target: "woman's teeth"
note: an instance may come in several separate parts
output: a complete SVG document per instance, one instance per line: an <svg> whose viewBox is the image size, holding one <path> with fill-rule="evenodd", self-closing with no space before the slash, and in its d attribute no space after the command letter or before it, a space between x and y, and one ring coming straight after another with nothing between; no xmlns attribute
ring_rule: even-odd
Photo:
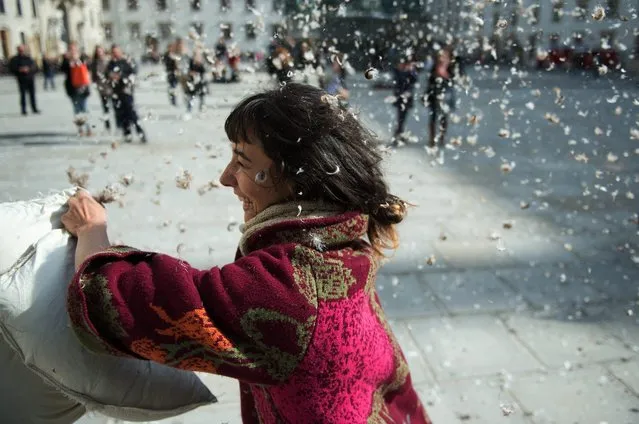
<svg viewBox="0 0 639 424"><path fill-rule="evenodd" d="M251 209L252 203L246 198L240 197L241 202L242 200L243 205L243 209L246 211L250 209Z"/></svg>

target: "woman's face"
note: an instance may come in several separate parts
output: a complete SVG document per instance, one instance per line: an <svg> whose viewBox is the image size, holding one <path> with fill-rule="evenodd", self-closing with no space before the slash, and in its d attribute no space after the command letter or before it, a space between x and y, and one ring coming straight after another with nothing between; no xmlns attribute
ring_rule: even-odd
<svg viewBox="0 0 639 424"><path fill-rule="evenodd" d="M446 66L450 63L451 59L450 53L448 51L444 50L438 55L439 63L442 65L446 65Z"/></svg>
<svg viewBox="0 0 639 424"><path fill-rule="evenodd" d="M231 143L233 152L231 160L220 177L220 181L223 185L233 188L234 193L242 203L244 214L244 222L248 221L270 206L281 202L292 194L290 186L277 175L274 163L266 154L260 145L243 142Z"/></svg>

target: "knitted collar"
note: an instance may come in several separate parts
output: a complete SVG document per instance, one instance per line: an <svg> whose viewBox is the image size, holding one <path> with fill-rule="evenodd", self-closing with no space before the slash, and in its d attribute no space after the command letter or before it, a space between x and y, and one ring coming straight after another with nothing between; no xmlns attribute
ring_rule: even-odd
<svg viewBox="0 0 639 424"><path fill-rule="evenodd" d="M274 205L269 207L244 224L239 227L242 234L239 244L239 250L242 255L246 255L253 251L275 244L286 243L298 243L321 251L329 249L333 246L360 239L367 234L368 222L368 216L357 212L345 212L337 206L318 202L306 201L302 202L293 202Z"/></svg>

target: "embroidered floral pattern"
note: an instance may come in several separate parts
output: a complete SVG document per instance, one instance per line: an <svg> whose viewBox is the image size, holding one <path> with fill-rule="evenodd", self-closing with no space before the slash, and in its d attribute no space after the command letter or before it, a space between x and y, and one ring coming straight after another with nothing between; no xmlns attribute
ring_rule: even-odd
<svg viewBox="0 0 639 424"><path fill-rule="evenodd" d="M167 352L159 346L154 343L151 339L147 338L143 338L132 342L131 346L131 350L136 353L145 358L161 363L165 363L167 360Z"/></svg>
<svg viewBox="0 0 639 424"><path fill-rule="evenodd" d="M327 250L344 243L357 240L365 235L368 227L368 215L352 213L348 220L338 220L334 223L327 225L324 221L328 218L304 218L304 229L295 228L276 231L269 227L264 228L252 234L246 242L248 251L253 251L272 244L293 243L322 251ZM285 228L292 223L299 225L299 219L291 217L289 221L279 220L277 225Z"/></svg>
<svg viewBox="0 0 639 424"><path fill-rule="evenodd" d="M92 314L92 319L96 318L109 328L109 332L120 338L124 338L128 336L120 324L120 318L118 312L112 306L112 294L108 287L108 282L104 276L94 273L84 274L80 280L80 284L84 289L84 293L88 304L93 304L93 308L89 309L95 313Z"/></svg>
<svg viewBox="0 0 639 424"><path fill-rule="evenodd" d="M310 260L311 254L307 248L300 246L296 246L291 259L294 275L294 280L300 293L304 296L306 300L316 308L317 306L317 288L315 282L315 278L313 274L312 263Z"/></svg>
<svg viewBox="0 0 639 424"><path fill-rule="evenodd" d="M337 215L317 209L300 218L289 215L266 219L246 233L236 263L209 272L193 270L187 263L162 255L138 251L125 247L116 247L92 257L69 289L69 310L75 330L84 343L98 349L133 354L178 368L228 375L242 380L242 405L245 423L314 422L350 422L431 424L411 384L407 363L385 317L375 290L375 278L379 264L365 238L369 217L353 212ZM149 305L149 298L162 302Z"/></svg>
<svg viewBox="0 0 639 424"><path fill-rule="evenodd" d="M231 350L233 347L232 343L215 327L209 318L205 310L202 308L187 312L182 317L177 320L172 320L162 308L156 306L150 305L151 309L157 313L160 319L171 326L167 329L157 330L158 334L172 337L177 341L182 339L186 339L211 348L217 351Z"/></svg>
<svg viewBox="0 0 639 424"><path fill-rule="evenodd" d="M119 315L111 304L112 294L106 287L107 283L105 278L99 274L87 273L81 275L77 284L70 287L67 300L68 310L73 329L80 342L93 352L112 354L118 356L126 356L99 335L91 323L94 318L105 325L112 332L119 337L126 337L126 333L119 323ZM87 319L90 315L91 319Z"/></svg>
<svg viewBox="0 0 639 424"><path fill-rule="evenodd" d="M259 361L261 364L274 379L282 381L288 377L293 371L305 353L315 321L314 315L306 323L301 323L288 316L272 310L260 309L251 309L242 317L241 322L242 328L261 349L263 353L263 359ZM299 349L297 354L291 354L283 351L276 347L267 344L263 342L264 336L260 327L261 323L275 324L282 328L293 327L297 338L296 343Z"/></svg>
<svg viewBox="0 0 639 424"><path fill-rule="evenodd" d="M181 361L176 364L175 367L186 370L197 370L201 372L206 372L214 374L217 371L212 362L199 357L191 357L193 358L188 358Z"/></svg>

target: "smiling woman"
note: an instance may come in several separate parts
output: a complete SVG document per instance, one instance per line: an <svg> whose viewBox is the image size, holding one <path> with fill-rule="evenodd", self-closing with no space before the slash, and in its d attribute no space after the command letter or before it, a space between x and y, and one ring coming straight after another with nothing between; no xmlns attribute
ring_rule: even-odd
<svg viewBox="0 0 639 424"><path fill-rule="evenodd" d="M347 111L319 89L294 83L289 85L246 98L232 112L224 125L234 153L220 180L235 192L243 204L245 220L235 262L201 271L176 258L122 246L108 247L105 210L84 192L69 201L69 211L63 218L66 227L79 238L75 261L78 270L69 289L68 306L73 327L85 345L96 351L147 359L178 368L216 373L240 380L244 423L431 423L413 387L406 360L386 320L375 289L376 275L383 250L398 246L394 225L402 221L407 208L404 202L389 193L381 171L375 138Z"/></svg>

